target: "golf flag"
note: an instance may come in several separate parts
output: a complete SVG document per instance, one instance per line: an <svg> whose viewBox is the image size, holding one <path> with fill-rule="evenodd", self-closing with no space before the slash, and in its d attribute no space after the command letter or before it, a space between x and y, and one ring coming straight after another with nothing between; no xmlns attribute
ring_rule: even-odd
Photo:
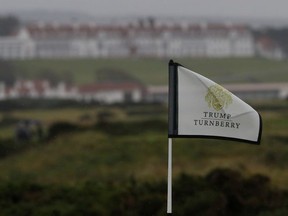
<svg viewBox="0 0 288 216"><path fill-rule="evenodd" d="M241 141L256 144L260 144L262 127L261 117L257 111L227 90L214 82L205 77L190 70L171 60L169 64L169 130L168 134L169 138L184 137L217 138Z"/></svg>
<svg viewBox="0 0 288 216"><path fill-rule="evenodd" d="M169 65L169 87L168 134L168 173L167 196L167 214L172 213L172 138L183 137L218 138L246 142L256 144L260 144L262 129L261 115L246 103L221 86L205 77L190 70L177 63L170 60Z"/></svg>

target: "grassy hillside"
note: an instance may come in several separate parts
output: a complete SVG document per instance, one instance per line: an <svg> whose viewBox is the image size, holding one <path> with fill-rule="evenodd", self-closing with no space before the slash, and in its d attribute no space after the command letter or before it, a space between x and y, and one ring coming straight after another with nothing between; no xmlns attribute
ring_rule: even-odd
<svg viewBox="0 0 288 216"><path fill-rule="evenodd" d="M167 160L167 133L166 110L158 107L142 107L142 112L133 113L133 107L119 108L113 107L114 116L104 125L97 127L92 126L97 119L95 113L101 111L97 109L76 109L56 110L36 111L34 117L41 120L46 124L57 121L56 115L60 116L58 121L69 121L74 124L82 125L85 130L75 131L54 137L50 141L33 145L34 147L18 153L10 157L0 159L0 180L25 179L32 179L36 182L43 183L72 184L72 185L89 180L117 181L128 179L132 176L140 180L157 180L166 178ZM224 141L193 139L174 139L173 160L174 175L178 176L181 172L200 175L204 175L213 169L219 167L230 168L241 172L248 176L257 173L261 173L271 177L275 185L287 188L286 182L288 177L287 164L287 154L288 150L287 141L288 116L287 103L281 104L280 109L273 104L269 104L271 109L263 108L261 112L264 122L263 138L260 146ZM29 111L18 111L10 114L18 118L34 115ZM162 115L158 113L157 118L144 111L152 109L162 111ZM85 122L79 120L79 115L90 114L90 119ZM61 116L62 112L67 114ZM47 118L50 114L51 118Z"/></svg>
<svg viewBox="0 0 288 216"><path fill-rule="evenodd" d="M84 83L91 82L96 79L96 72L103 69L115 69L125 71L142 81L148 85L160 85L167 84L167 77L168 63L169 59L127 59L75 59L65 60L61 59L53 60L43 60L39 59L35 60L15 61L15 67L18 72L19 76L27 78L33 78L38 77L45 71L54 71L62 78L71 74L76 83ZM216 81L221 83L226 82L281 82L288 81L288 75L287 71L288 65L288 61L281 61L261 59L256 58L250 59L243 58L209 59L173 59L183 65Z"/></svg>

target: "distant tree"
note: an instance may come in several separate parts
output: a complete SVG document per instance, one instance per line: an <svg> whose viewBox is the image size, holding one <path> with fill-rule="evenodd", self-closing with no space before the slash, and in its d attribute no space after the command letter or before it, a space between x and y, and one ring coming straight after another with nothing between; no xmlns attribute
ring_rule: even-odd
<svg viewBox="0 0 288 216"><path fill-rule="evenodd" d="M0 60L0 82L4 82L5 84L9 86L13 85L16 80L16 72L14 66L9 62L4 60Z"/></svg>
<svg viewBox="0 0 288 216"><path fill-rule="evenodd" d="M19 27L20 26L20 22L17 17L11 16L4 16L0 17L0 36L5 36L13 34Z"/></svg>
<svg viewBox="0 0 288 216"><path fill-rule="evenodd" d="M276 42L283 50L287 55L288 51L288 28L286 27L282 27L284 28L267 28L262 30L256 31L254 33L257 39L257 37L265 36L268 36Z"/></svg>
<svg viewBox="0 0 288 216"><path fill-rule="evenodd" d="M155 18L153 17L148 17L147 19L149 24L149 28L150 27L154 28L155 26Z"/></svg>

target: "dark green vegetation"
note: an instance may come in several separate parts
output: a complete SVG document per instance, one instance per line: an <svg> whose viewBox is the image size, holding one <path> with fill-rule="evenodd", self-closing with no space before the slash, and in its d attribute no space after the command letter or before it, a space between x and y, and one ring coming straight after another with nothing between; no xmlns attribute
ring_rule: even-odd
<svg viewBox="0 0 288 216"><path fill-rule="evenodd" d="M143 104L136 105L100 106L96 104L81 104L70 101L45 100L41 101L25 100L0 102L0 215L24 215L71 215L128 216L165 215L166 209L167 149L167 107L163 105ZM288 188L287 184L288 174L288 105L287 101L254 102L253 106L260 111L264 123L262 142L260 146L217 140L191 139L174 139L173 144L173 215L220 215L224 216L237 215L280 216L288 214ZM61 80L78 83L101 81L108 79L106 72L115 78L115 73L121 72L120 80L128 74L129 79L135 78L148 85L158 85L167 84L167 74L168 60L150 59L114 59L106 60L79 59L75 60L33 60L29 61L1 62L0 80L6 79L11 83L17 78L46 78L54 82ZM175 59L174 60L219 82L248 82L252 81L267 82L288 81L288 62L256 59ZM44 128L44 136L40 139L36 137L28 141L16 141L13 132L19 120L32 119L42 121ZM4 74L6 69L14 72Z"/></svg>
<svg viewBox="0 0 288 216"><path fill-rule="evenodd" d="M17 18L13 16L0 16L0 36L10 36L14 34L18 29L20 25L20 20Z"/></svg>
<svg viewBox="0 0 288 216"><path fill-rule="evenodd" d="M108 215L165 215L166 209L167 142L167 106L143 104L100 107L96 105L70 108L61 108L57 107L46 109L35 106L34 109L6 111L1 113L0 160L0 215ZM287 172L287 147L288 103L275 101L268 103L253 104L261 112L264 123L263 140L260 146L217 140L189 139L175 139L173 146L173 215L228 215L261 215L286 215L288 210ZM31 117L42 121L46 128L44 140L33 139L27 142L16 142L13 138L13 127L17 121Z"/></svg>
<svg viewBox="0 0 288 216"><path fill-rule="evenodd" d="M13 215L22 216L26 215L35 216L48 216L55 215L76 216L80 215L107 216L113 215L126 216L143 216L150 215L161 216L166 214L166 182L158 180L157 182L139 182L133 178L123 181L113 181L107 182L91 181L79 184L73 187L67 186L51 185L28 182L21 182L17 181L9 182L2 182L0 185L0 195L1 215ZM233 215L237 216L256 215L262 216L266 215L281 216L288 214L288 192L274 189L271 186L268 178L261 175L254 175L248 178L244 178L239 172L227 169L216 169L203 177L199 177L182 174L174 180L174 196L173 215L181 216L194 215L216 215L229 216Z"/></svg>
<svg viewBox="0 0 288 216"><path fill-rule="evenodd" d="M101 79L101 72L106 71L122 71L148 85L167 85L168 63L169 59L89 59L49 60L42 60L12 61L15 76L25 78L44 78L48 79L52 82L59 80L78 83L89 83ZM288 80L288 75L287 71L288 65L288 61L281 61L261 59L256 58L250 59L229 58L225 59L173 59L186 67L204 75L219 83L236 82L282 82ZM5 69L0 73L5 72Z"/></svg>
<svg viewBox="0 0 288 216"><path fill-rule="evenodd" d="M254 35L257 37L267 37L267 36L271 38L272 40L276 41L284 52L285 53L287 54L288 52L288 45L287 41L288 35L288 29L284 27L285 28L277 28L270 27L263 29L262 29L258 31L254 31Z"/></svg>

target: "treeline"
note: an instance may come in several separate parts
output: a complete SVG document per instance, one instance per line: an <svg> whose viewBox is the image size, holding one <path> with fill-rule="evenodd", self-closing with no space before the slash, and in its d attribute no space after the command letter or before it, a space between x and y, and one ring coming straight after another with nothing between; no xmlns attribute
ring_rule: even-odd
<svg viewBox="0 0 288 216"><path fill-rule="evenodd" d="M11 35L17 31L20 26L20 21L17 17L10 15L6 16L0 16L0 36L7 36Z"/></svg>
<svg viewBox="0 0 288 216"><path fill-rule="evenodd" d="M155 182L141 182L132 177L124 182L98 182L97 180L84 183L74 186L46 185L30 182L0 182L0 195L1 215L34 216L49 216L53 215L62 216L77 216L81 215L90 216L109 216L113 215L122 216L145 216L149 215L158 216L166 215L166 181L162 180ZM173 180L173 215L182 216L193 215L202 216L267 216L269 215L278 216L288 215L288 192L276 189L271 186L269 178L261 175L255 175L248 178L243 177L239 172L227 169L217 169L212 171L205 176L194 176L183 174Z"/></svg>
<svg viewBox="0 0 288 216"><path fill-rule="evenodd" d="M288 54L288 27L277 28L267 27L267 28L260 30L254 31L256 38L263 36L267 36L270 38L274 41L275 41L278 46L282 48L285 54Z"/></svg>

